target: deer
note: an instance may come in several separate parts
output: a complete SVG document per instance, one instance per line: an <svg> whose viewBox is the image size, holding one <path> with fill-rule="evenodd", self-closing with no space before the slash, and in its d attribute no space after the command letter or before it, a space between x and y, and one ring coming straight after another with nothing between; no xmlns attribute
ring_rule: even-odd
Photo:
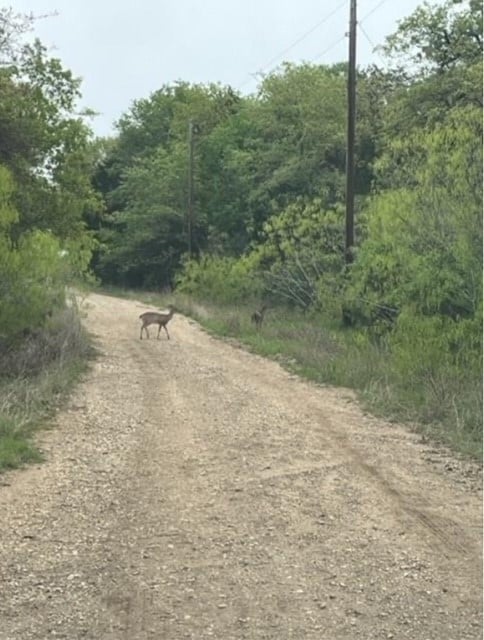
<svg viewBox="0 0 484 640"><path fill-rule="evenodd" d="M263 305L260 309L255 311L251 316L251 320L255 325L258 330L262 325L264 318L265 313L267 309L267 305Z"/></svg>
<svg viewBox="0 0 484 640"><path fill-rule="evenodd" d="M166 326L173 316L175 311L175 306L170 305L167 312L154 312L150 311L142 313L139 317L142 322L140 333L140 339L141 341L144 329L149 340L148 326L154 324L158 324L159 327L157 337L158 340L162 326L166 333L168 340L170 337Z"/></svg>

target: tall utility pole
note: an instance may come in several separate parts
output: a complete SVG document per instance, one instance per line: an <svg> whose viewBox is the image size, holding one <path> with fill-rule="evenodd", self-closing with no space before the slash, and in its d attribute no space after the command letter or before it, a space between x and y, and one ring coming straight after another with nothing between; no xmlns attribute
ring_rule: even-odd
<svg viewBox="0 0 484 640"><path fill-rule="evenodd" d="M192 234L194 214L194 181L193 177L194 171L194 124L192 120L190 120L188 126L188 191L187 214L187 238L188 254L191 259L192 256Z"/></svg>
<svg viewBox="0 0 484 640"><path fill-rule="evenodd" d="M345 248L345 258L346 264L351 264L353 257L354 235L354 203L355 181L355 136L356 114L356 41L357 13L356 0L350 0L349 50L347 98L348 99L347 124L347 145L346 168L346 225Z"/></svg>

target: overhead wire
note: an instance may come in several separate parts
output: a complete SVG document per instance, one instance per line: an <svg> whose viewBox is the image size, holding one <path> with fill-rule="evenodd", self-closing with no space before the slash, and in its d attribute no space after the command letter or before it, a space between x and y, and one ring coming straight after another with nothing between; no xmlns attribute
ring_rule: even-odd
<svg viewBox="0 0 484 640"><path fill-rule="evenodd" d="M386 62L379 52L377 46L372 40L365 28L363 27L363 23L380 8L389 0L380 0L380 2L371 10L367 13L358 21L357 26L372 48L372 52L376 54L380 60L385 66Z"/></svg>
<svg viewBox="0 0 484 640"><path fill-rule="evenodd" d="M283 50L264 65L256 72L249 74L249 77L238 86L239 90L248 83L258 76L262 76L264 71L270 67L285 54L290 51L307 37L315 31L347 4L347 0L345 0L307 31L300 36L290 45ZM376 47L367 33L361 24L365 21L385 4L389 0L381 0L377 4L360 19L357 24L359 28L375 51ZM346 32L332 43L320 53L310 59L311 62L323 57L348 36Z"/></svg>
<svg viewBox="0 0 484 640"><path fill-rule="evenodd" d="M389 0L380 0L380 2L372 9L359 20L360 23L365 21L382 6Z"/></svg>
<svg viewBox="0 0 484 640"><path fill-rule="evenodd" d="M357 25L359 29L362 33L368 42L375 50L376 46L366 31L361 22L358 22Z"/></svg>
<svg viewBox="0 0 484 640"><path fill-rule="evenodd" d="M347 4L347 0L343 0L340 4L309 30L301 36L288 47L281 52L276 56L269 61L265 66L259 70L262 71L271 65L286 53L291 50L301 42L308 36L319 28L323 24L339 11L341 8Z"/></svg>
<svg viewBox="0 0 484 640"><path fill-rule="evenodd" d="M372 42L367 32L363 29L362 23L366 20L382 6L387 0L379 0L381 1L361 18L361 19L357 21L357 25L375 51L376 45ZM319 54L310 60L313 61L324 56L338 44L347 37L347 32L339 38L339 39L335 41Z"/></svg>
<svg viewBox="0 0 484 640"><path fill-rule="evenodd" d="M244 82L239 85L239 89L252 80L254 76L261 74L284 55L290 51L307 37L315 31L347 4L347 0L343 0L339 5L307 31L300 36L290 45L283 50L264 65L256 72L249 74L251 77L246 79Z"/></svg>
<svg viewBox="0 0 484 640"><path fill-rule="evenodd" d="M345 33L336 40L323 51L311 59L311 61L314 61L324 56L325 55L335 47L342 41L347 38L347 34Z"/></svg>

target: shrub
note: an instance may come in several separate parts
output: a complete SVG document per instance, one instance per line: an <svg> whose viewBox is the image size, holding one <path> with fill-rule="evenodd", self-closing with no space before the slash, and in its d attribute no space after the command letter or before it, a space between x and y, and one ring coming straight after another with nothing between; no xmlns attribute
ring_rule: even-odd
<svg viewBox="0 0 484 640"><path fill-rule="evenodd" d="M392 376L402 402L419 410L421 418L426 422L454 423L453 427L471 434L482 433L482 391L481 387L482 351L480 324L477 319L457 321L440 316L428 317L416 317L408 312L399 317L394 332L389 336Z"/></svg>
<svg viewBox="0 0 484 640"><path fill-rule="evenodd" d="M177 282L177 289L182 293L222 304L234 304L254 298L260 297L262 290L262 281L254 273L250 267L249 261L243 258L239 259L214 256L204 256L199 262L192 260L185 264L183 271Z"/></svg>
<svg viewBox="0 0 484 640"><path fill-rule="evenodd" d="M59 242L48 233L38 231L22 236L16 248L7 237L0 237L0 298L2 302L0 309L0 335L13 337L30 328L42 325L51 312L63 304L65 295L64 290L68 265L61 251Z"/></svg>

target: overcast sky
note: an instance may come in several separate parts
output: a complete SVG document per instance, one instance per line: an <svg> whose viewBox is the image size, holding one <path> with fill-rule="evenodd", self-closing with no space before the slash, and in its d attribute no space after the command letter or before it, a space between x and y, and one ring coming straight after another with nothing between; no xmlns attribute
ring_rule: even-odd
<svg viewBox="0 0 484 640"><path fill-rule="evenodd" d="M283 61L325 63L347 60L347 37L350 0L12 0L6 1L14 10L39 15L57 12L58 15L41 19L36 22L34 34L77 76L82 78L83 105L100 112L91 124L97 135L108 135L114 132L113 125L120 115L128 110L134 100L147 97L164 84L180 80L196 83L220 82L246 93L255 91L258 81L255 75L260 72L267 73ZM396 29L398 20L410 14L423 0L358 0L358 63L362 65L382 61L371 49Z"/></svg>

